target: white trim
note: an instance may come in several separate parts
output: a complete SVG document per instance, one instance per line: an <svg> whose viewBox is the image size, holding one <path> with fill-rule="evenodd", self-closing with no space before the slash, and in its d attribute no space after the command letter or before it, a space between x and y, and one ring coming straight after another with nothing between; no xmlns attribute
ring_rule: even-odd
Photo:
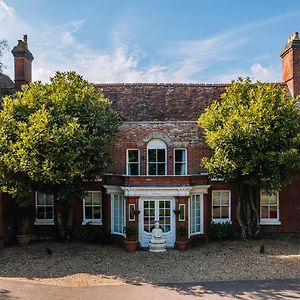
<svg viewBox="0 0 300 300"><path fill-rule="evenodd" d="M167 176L167 163L168 160L167 155L167 146L165 142L163 140L154 138L156 139L154 139L150 140L147 145L147 160L146 162L147 166L146 170L147 172L147 176L163 176ZM165 167L164 174L152 174L150 175L149 172L149 150L156 150L156 162L150 162L151 163L156 164L156 168L157 168L159 164L164 164ZM165 161L163 162L158 162L157 159L157 150L164 150L165 152Z"/></svg>
<svg viewBox="0 0 300 300"><path fill-rule="evenodd" d="M102 220L100 222L100 220L98 221L90 219L91 220L86 219L88 220L82 222L81 224L84 225L103 225Z"/></svg>
<svg viewBox="0 0 300 300"><path fill-rule="evenodd" d="M188 167L187 158L187 149L185 148L174 148L173 153L173 158L174 156L173 163L173 172L174 176L183 176L187 175L188 171L187 173L187 165ZM176 150L184 150L185 152L185 161L183 162L177 162L180 163L184 163L185 165L185 174L181 174L177 175L175 174L176 172L175 166L176 164L176 156L175 154Z"/></svg>
<svg viewBox="0 0 300 300"><path fill-rule="evenodd" d="M37 219L36 219L34 223L34 225L55 225L54 221L50 219L49 220L45 219L47 220Z"/></svg>
<svg viewBox="0 0 300 300"><path fill-rule="evenodd" d="M126 203L124 196L120 193L115 193L117 194L112 194L110 195L111 205L111 234L116 235L125 236L124 229L124 227L126 223ZM114 197L116 196L120 197L123 205L123 224L121 224L122 226L123 232L115 232L114 229ZM118 200L120 200L119 198Z"/></svg>
<svg viewBox="0 0 300 300"><path fill-rule="evenodd" d="M114 185L104 185L105 190L106 188L106 193L109 194L122 194L122 190L120 186Z"/></svg>
<svg viewBox="0 0 300 300"><path fill-rule="evenodd" d="M204 193L199 193L201 194L192 194L189 198L188 202L189 208L188 206L189 211L188 216L189 216L188 229L188 235L189 237L202 234L204 233L204 211L203 213L204 203L203 205L204 200L203 197ZM200 230L199 232L195 232L191 233L191 197L199 195L200 197Z"/></svg>
<svg viewBox="0 0 300 300"><path fill-rule="evenodd" d="M126 149L126 175L129 176L136 176L140 175L140 150L136 148L130 148ZM135 175L129 174L128 169L130 163L129 162L129 157L128 152L130 151L133 150L138 151L138 162L136 163L134 162L133 164L138 164L138 174L133 174Z"/></svg>
<svg viewBox="0 0 300 300"><path fill-rule="evenodd" d="M179 204L178 206L179 210L178 221L181 221L179 222L184 221L185 221L186 217L185 219L186 211L186 207L185 209L186 205L184 204ZM180 209L181 211L180 207L183 207L183 219L180 218Z"/></svg>
<svg viewBox="0 0 300 300"><path fill-rule="evenodd" d="M43 192L35 191L35 218L34 225L55 225L54 218L54 198L53 194L47 194ZM37 218L37 208L39 207L52 207L52 212L53 218L51 219L41 219ZM39 205L37 201L38 195L38 193L44 194L45 196L47 195L51 195L52 199L52 205Z"/></svg>
<svg viewBox="0 0 300 300"><path fill-rule="evenodd" d="M136 208L134 203L130 203L129 205L128 203L128 221L135 221L136 219L135 215L133 213L133 218L131 218L131 207L133 207L133 212Z"/></svg>
<svg viewBox="0 0 300 300"><path fill-rule="evenodd" d="M119 187L124 191L124 196L129 197L138 197L136 196L145 197L171 197L186 196L190 196L190 194L203 193L207 193L210 186L211 185L200 185L196 186L192 186L164 187L153 187L145 186L133 187L123 186Z"/></svg>
<svg viewBox="0 0 300 300"><path fill-rule="evenodd" d="M279 196L279 192L276 192L276 196L277 204L276 203L277 209L277 218L261 218L261 211L262 205L261 201L262 199L262 195L263 191L261 189L260 194L260 225L281 225L280 218L280 209ZM271 206L276 206L274 205L263 205L268 207Z"/></svg>
<svg viewBox="0 0 300 300"><path fill-rule="evenodd" d="M212 191L211 204L211 210L212 222L216 223L220 223L231 222L231 191L229 190L214 190ZM213 194L216 193L223 193L221 192L225 192L229 194L229 204L227 205L222 205L220 202L220 207L225 206L223 207L228 207L228 218L214 218L213 215Z"/></svg>
<svg viewBox="0 0 300 300"><path fill-rule="evenodd" d="M154 221L157 221L159 213L159 206L156 204L160 202L158 201L170 201L170 221L171 231L167 233L164 233L165 237L167 241L167 247L174 247L175 242L176 238L176 219L174 215L173 211L175 208L175 198L173 197L140 197L139 200L139 209L141 212L139 216L139 232L138 234L139 238L139 242L147 247L144 242L145 236L149 238L150 240L151 234L152 233L145 233L144 230L144 201L155 201L155 205L154 210L155 210Z"/></svg>
<svg viewBox="0 0 300 300"><path fill-rule="evenodd" d="M100 207L100 218L88 219L87 220L85 215L86 213L85 209L86 207L85 201L85 197L84 196L82 200L83 212L83 216L82 225L90 224L93 225L102 225L102 195L101 191L86 191L86 194L91 193L92 195L95 193L96 193L100 195L100 204L94 206L99 207ZM94 208L93 201L92 199L92 204L90 205L87 206L90 207ZM93 195L92 198L93 200Z"/></svg>

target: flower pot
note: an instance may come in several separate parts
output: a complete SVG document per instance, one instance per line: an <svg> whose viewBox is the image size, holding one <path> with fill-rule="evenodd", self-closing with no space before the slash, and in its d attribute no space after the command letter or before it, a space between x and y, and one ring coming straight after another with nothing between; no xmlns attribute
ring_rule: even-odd
<svg viewBox="0 0 300 300"><path fill-rule="evenodd" d="M188 250L189 242L188 240L184 240L182 241L176 241L176 246L177 250L181 251L185 251Z"/></svg>
<svg viewBox="0 0 300 300"><path fill-rule="evenodd" d="M31 236L28 234L20 234L22 235L18 235L16 236L19 246L25 247L23 246L28 246L31 240Z"/></svg>
<svg viewBox="0 0 300 300"><path fill-rule="evenodd" d="M126 252L134 252L136 251L138 246L138 242L137 240L133 241L128 240L124 240L124 247Z"/></svg>

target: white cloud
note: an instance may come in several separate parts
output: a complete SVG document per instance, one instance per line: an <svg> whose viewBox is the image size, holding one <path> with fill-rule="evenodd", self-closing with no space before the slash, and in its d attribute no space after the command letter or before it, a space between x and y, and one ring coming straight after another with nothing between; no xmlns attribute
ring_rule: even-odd
<svg viewBox="0 0 300 300"><path fill-rule="evenodd" d="M10 17L10 18L14 16L15 14L15 10L11 7L7 5L4 1L5 0L0 0L0 19L6 17Z"/></svg>
<svg viewBox="0 0 300 300"><path fill-rule="evenodd" d="M250 77L253 81L272 82L280 82L281 80L281 72L280 67L275 66L271 65L267 66L264 66L258 63L254 63L248 68L250 69L236 69L224 74L221 74L214 77L216 83L225 83L233 81L231 80L235 80L239 77Z"/></svg>
<svg viewBox="0 0 300 300"><path fill-rule="evenodd" d="M48 81L55 71L75 70L89 80L95 82L186 82L203 81L200 76L204 76L208 68L220 62L236 59L234 51L250 41L248 33L257 28L288 18L290 15L286 14L256 23L247 24L243 26L222 32L206 39L189 41L185 40L169 43L164 51L165 55L171 58L171 63L167 65L158 64L151 64L141 67L143 60L147 54L135 49L128 48L122 41L122 32L127 32L128 28L124 28L119 25L114 27L111 35L114 46L113 50L107 51L100 49L92 49L76 40L76 33L85 25L85 20L76 20L60 26L56 25L41 24L39 28L34 28L20 17L12 7L7 4L4 0L0 0L0 37L8 40L10 47L14 46L23 33L27 33L29 38L29 47L35 57L33 64L33 80ZM239 76L249 76L264 81L279 81L280 70L272 66L264 66L255 62L248 70L239 69L211 77L208 82L229 82ZM7 52L2 60L8 67L6 71L12 78L13 60L11 53Z"/></svg>

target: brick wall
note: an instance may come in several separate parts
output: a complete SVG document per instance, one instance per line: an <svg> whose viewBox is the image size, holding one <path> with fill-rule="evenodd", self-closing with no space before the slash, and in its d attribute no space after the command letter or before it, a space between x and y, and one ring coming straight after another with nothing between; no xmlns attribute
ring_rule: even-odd
<svg viewBox="0 0 300 300"><path fill-rule="evenodd" d="M187 154L188 174L196 174L204 171L200 164L200 159L201 157L210 155L210 150L205 143L201 133L201 129L196 122L127 122L122 125L120 129L120 138L112 143L110 147L110 151L113 158L113 162L108 171L117 174L126 174L126 149L135 148L140 150L140 161L141 175L146 175L147 161L147 143L153 139L162 139L167 145L167 151L168 175L173 175L174 148L187 148Z"/></svg>

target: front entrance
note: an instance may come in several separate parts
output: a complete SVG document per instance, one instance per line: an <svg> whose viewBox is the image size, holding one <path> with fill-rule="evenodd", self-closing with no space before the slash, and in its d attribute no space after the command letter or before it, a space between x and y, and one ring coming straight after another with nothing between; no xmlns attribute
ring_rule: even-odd
<svg viewBox="0 0 300 300"><path fill-rule="evenodd" d="M142 247L147 247L151 237L151 232L154 227L155 221L159 221L159 223L162 229L167 243L167 247L174 247L175 239L175 217L173 211L175 208L175 199L154 199L140 199L140 210L141 212L139 220L139 240Z"/></svg>

